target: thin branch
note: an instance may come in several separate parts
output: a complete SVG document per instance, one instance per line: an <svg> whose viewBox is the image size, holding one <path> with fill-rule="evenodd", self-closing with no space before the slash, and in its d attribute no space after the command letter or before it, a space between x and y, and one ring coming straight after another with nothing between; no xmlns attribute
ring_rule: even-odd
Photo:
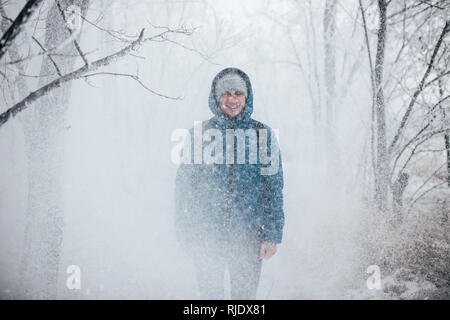
<svg viewBox="0 0 450 320"><path fill-rule="evenodd" d="M203 54L203 53L196 49L188 47L178 42L169 39L164 36L161 36L162 40L160 41L164 42L166 41L179 46L189 51L196 53L211 64L219 65L221 65L210 60L210 57L207 56ZM153 40L151 41L155 41L157 40Z"/></svg>
<svg viewBox="0 0 450 320"><path fill-rule="evenodd" d="M90 76L105 75L109 75L127 77L131 78L136 81L144 88L150 92L156 95L166 98L174 100L179 100L182 98L178 97L171 97L157 92L151 89L143 83L137 75L119 73L107 72L100 72L96 73L92 73L82 76L85 78L92 77Z"/></svg>
<svg viewBox="0 0 450 320"><path fill-rule="evenodd" d="M425 2L421 1L419 2L414 4L410 6L406 7L401 10L394 13L388 16L389 21L390 20L394 17L405 12L418 7L424 3ZM436 5L431 5L427 3L425 4L428 4L430 6L424 9L427 10L431 8L435 7L441 10L443 9L443 8L435 6Z"/></svg>
<svg viewBox="0 0 450 320"><path fill-rule="evenodd" d="M446 181L438 184L437 184L425 191L418 197L412 202L408 209L407 214L409 214L411 210L417 201L430 192L438 187L443 185L447 183Z"/></svg>
<svg viewBox="0 0 450 320"><path fill-rule="evenodd" d="M33 75L27 74L20 72L19 71L18 75L24 77L33 78L37 78L37 79L41 78L50 77L54 77L54 74L40 75Z"/></svg>
<svg viewBox="0 0 450 320"><path fill-rule="evenodd" d="M13 60L7 62L0 66L4 66L18 64L27 60L40 56L58 56L71 57L75 57L79 56L79 53L75 54L57 53L59 52L53 51L55 50L62 49L58 47L52 49L45 52L40 52L36 54L30 55L30 54L23 58L20 58ZM85 53L86 56L95 52L99 49L95 49Z"/></svg>
<svg viewBox="0 0 450 320"><path fill-rule="evenodd" d="M41 56L58 55L63 55L65 54L56 53L60 50L61 50L75 39L77 35L76 33L73 33L70 37L56 47L49 49L48 48L46 52L40 52L36 54L31 55L29 54L24 58L22 58L11 61L4 63L4 65L9 65L23 62L23 61L34 58L35 57Z"/></svg>
<svg viewBox="0 0 450 320"><path fill-rule="evenodd" d="M406 143L398 154L394 161L391 171L390 176L391 178L393 175L398 161L403 153L412 143L416 141L419 136L429 127L429 124L428 124L420 130L419 131L408 143ZM418 143L415 148L414 148L412 153L406 162L407 163L412 156L416 147L425 141L427 140L423 140L423 141ZM405 165L404 166L401 171L404 169Z"/></svg>
<svg viewBox="0 0 450 320"><path fill-rule="evenodd" d="M105 32L111 36L112 37L123 42L124 42L128 43L132 41L131 38L134 38L137 36L135 35L133 35L133 36L125 34L125 33L114 30L104 28L99 26L95 23L87 19L85 16L81 15L81 18L86 22L101 31ZM124 37L116 36L115 34L117 34ZM123 38L123 37L129 38L131 39L127 39Z"/></svg>
<svg viewBox="0 0 450 320"><path fill-rule="evenodd" d="M429 81L425 84L424 83L424 88L430 85L436 81L437 81L443 77L444 77L450 74L450 70L448 70L448 71L441 74L433 79Z"/></svg>
<svg viewBox="0 0 450 320"><path fill-rule="evenodd" d="M89 65L89 63L85 55L81 49L77 41L78 40L74 40L74 44L80 56L85 64L85 65Z"/></svg>
<svg viewBox="0 0 450 320"><path fill-rule="evenodd" d="M52 63L53 64L56 71L59 76L63 76L62 75L58 66L54 60L51 55L48 55L49 59ZM43 45L33 36L32 35L32 39L38 44L41 49L45 52L47 51Z"/></svg>

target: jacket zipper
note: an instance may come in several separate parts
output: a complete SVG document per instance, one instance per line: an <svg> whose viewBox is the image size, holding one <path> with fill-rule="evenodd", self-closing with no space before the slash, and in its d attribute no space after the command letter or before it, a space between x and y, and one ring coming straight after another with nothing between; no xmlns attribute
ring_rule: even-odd
<svg viewBox="0 0 450 320"><path fill-rule="evenodd" d="M228 164L228 190L227 204L225 222L225 227L228 232L230 230L231 220L231 212L233 185L232 187L233 171L233 163ZM235 122L231 121L231 129L234 129L234 123ZM234 148L233 149L233 161L234 163ZM234 146L234 142L233 145Z"/></svg>
<svg viewBox="0 0 450 320"><path fill-rule="evenodd" d="M229 230L230 228L231 212L232 192L232 179L233 175L232 168L232 164L229 164L228 167L228 188L227 207L226 213L225 224L226 230Z"/></svg>

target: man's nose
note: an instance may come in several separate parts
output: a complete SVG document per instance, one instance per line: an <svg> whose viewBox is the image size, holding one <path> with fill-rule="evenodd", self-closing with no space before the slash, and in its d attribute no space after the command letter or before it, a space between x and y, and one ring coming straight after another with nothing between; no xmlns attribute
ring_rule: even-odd
<svg viewBox="0 0 450 320"><path fill-rule="evenodd" d="M228 99L229 101L230 102L234 102L232 103L237 102L237 96L233 94L231 95L230 95Z"/></svg>

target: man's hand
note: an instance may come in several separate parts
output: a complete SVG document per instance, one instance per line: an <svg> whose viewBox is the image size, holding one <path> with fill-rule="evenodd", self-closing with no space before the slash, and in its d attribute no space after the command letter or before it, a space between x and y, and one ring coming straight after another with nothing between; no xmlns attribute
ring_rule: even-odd
<svg viewBox="0 0 450 320"><path fill-rule="evenodd" d="M276 253L277 247L276 249L276 244L271 242L263 241L261 245L259 256L259 258L269 259L271 257Z"/></svg>

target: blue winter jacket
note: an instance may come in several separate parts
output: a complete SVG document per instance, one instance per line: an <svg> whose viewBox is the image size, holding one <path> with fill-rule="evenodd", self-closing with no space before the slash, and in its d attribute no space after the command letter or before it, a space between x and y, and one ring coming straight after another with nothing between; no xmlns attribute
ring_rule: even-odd
<svg viewBox="0 0 450 320"><path fill-rule="evenodd" d="M187 243L197 243L217 239L225 233L237 236L249 231L260 231L264 240L274 243L281 243L284 223L283 200L283 174L281 160L281 152L278 158L278 170L272 174L261 174L261 168L271 165L260 160L260 151L258 143L257 161L250 161L248 145L251 137L246 138L245 164L236 161L237 138L234 139L234 152L235 162L231 164L226 164L226 129L267 129L267 152L270 156L271 143L279 144L268 126L251 119L253 108L253 94L249 77L241 70L234 68L227 68L218 73L212 83L209 99L209 107L215 116L203 123L203 132L208 129L217 129L222 133L223 141L223 163L194 163L194 140L193 127L191 131L191 164L181 163L176 174L175 198L175 226L178 240ZM222 112L214 96L215 82L222 76L229 72L235 72L241 75L247 84L248 94L244 110L237 116L233 118ZM203 143L203 150L208 145L208 141ZM259 132L256 141L261 136Z"/></svg>

